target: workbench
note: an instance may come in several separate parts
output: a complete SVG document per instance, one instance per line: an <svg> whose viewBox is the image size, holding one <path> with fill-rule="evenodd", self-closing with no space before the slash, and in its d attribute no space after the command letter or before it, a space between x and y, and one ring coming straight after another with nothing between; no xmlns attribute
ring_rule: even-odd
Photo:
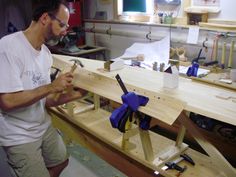
<svg viewBox="0 0 236 177"><path fill-rule="evenodd" d="M171 89L163 88L163 73L156 72L127 66L120 70L111 72L106 72L102 70L104 62L79 58L83 63L85 67L75 70L75 85L91 92L94 93L94 104L84 107L77 102L75 103L74 115L61 108L56 108L50 109L50 112L61 118L54 118L53 121L65 134L69 134L74 139L83 144L129 176L132 176L134 172L136 177L147 176L153 176L153 170L156 170L164 176L172 177L176 175L176 170L170 170L166 171L162 170L163 163L167 161L175 158L180 154L184 152L191 155L197 165L193 166L185 164L188 168L181 176L215 176L226 176L231 177L236 176L236 171L217 149L209 142L204 137L193 122L188 117L188 112L193 112L199 114L234 125L236 125L236 104L233 98L236 98L236 92L228 89L193 81L187 78L179 78L179 87L175 89ZM140 107L139 111L161 121L166 124L172 125L177 120L182 124L177 137L176 141L174 141L150 131L142 131L133 125L134 130L128 134L124 134L111 127L109 120L110 112L100 108L99 97L103 97L116 102L122 103L121 99L122 91L115 78L116 74L120 75L128 90L149 97L149 103L144 107ZM186 128L208 155L207 156L191 149L183 141L186 130ZM68 56L54 55L54 66L69 71L72 64L68 59ZM232 96L227 99L222 99L216 96L223 93L226 93ZM127 141L124 148L123 140Z"/></svg>
<svg viewBox="0 0 236 177"><path fill-rule="evenodd" d="M50 51L55 54L61 54L70 56L79 57L87 58L92 59L96 59L100 58L102 60L106 60L106 52L107 48L99 46L82 45L77 47L80 49L78 52L70 52L62 49L64 48L60 46L55 46L49 47Z"/></svg>

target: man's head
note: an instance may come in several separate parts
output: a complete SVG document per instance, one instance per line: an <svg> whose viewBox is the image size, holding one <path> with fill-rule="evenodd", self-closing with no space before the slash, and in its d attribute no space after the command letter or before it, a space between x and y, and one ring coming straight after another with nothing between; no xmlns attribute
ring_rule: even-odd
<svg viewBox="0 0 236 177"><path fill-rule="evenodd" d="M57 39L66 34L66 31L69 26L68 24L69 18L69 11L65 3L61 0L37 0L37 2L34 7L32 20L37 23L41 25L42 29L44 30L44 34L45 42L46 42L53 39Z"/></svg>

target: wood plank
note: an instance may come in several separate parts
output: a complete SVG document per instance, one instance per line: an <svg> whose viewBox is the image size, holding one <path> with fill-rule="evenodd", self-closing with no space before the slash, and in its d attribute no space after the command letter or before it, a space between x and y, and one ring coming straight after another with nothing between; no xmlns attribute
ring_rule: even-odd
<svg viewBox="0 0 236 177"><path fill-rule="evenodd" d="M97 61L84 59L79 58L85 66L85 70L84 68L80 68L74 72L75 84L79 87L107 98L115 101L121 103L121 96L123 92L115 79L115 77L118 72L106 72L104 73L97 70L98 68L102 68L104 62ZM159 118L168 124L172 124L176 119L179 115L183 109L184 103L174 98L169 97L169 96L164 94L160 94L156 92L149 91L145 89L132 85L135 83L127 83L126 80L127 77L124 77L129 73L119 73L124 81L126 86L129 91L135 91L135 93L143 95L149 97L149 103L144 107L140 107L140 111L148 115ZM57 57L54 61L55 61L54 66L59 68L63 66L67 71L71 64L68 60L66 56L62 56L63 59L61 61L61 55L59 60ZM131 75L130 77L135 77Z"/></svg>
<svg viewBox="0 0 236 177"><path fill-rule="evenodd" d="M236 21L234 20L219 19L218 19L208 19L208 22L211 23L221 24L224 25L222 24L231 25L236 25Z"/></svg>
<svg viewBox="0 0 236 177"><path fill-rule="evenodd" d="M141 130L141 129L139 130L140 140L142 144L142 148L144 152L145 160L150 161L148 162L152 162L154 159L152 144L150 137L149 131L145 130Z"/></svg>
<svg viewBox="0 0 236 177"><path fill-rule="evenodd" d="M236 97L236 92L228 90L224 88L220 88L213 85L209 85L198 82L194 82L190 79L186 78L179 78L179 87L176 89L169 89L163 88L163 73L162 73L126 66L121 70L110 72L103 72L97 69L103 67L104 62L79 58L85 66L83 69L79 69L75 71L76 85L117 102L121 103L120 96L122 92L115 79L115 75L119 74L127 87L129 91L134 91L139 94L147 96L150 100L147 106L139 108L139 110L144 113L160 120L168 124L172 124L177 118L182 110L190 111L231 124L236 125L236 104L231 100L225 100L215 97L221 93L224 92ZM59 55L54 55L54 65L60 68L63 67L69 69L72 64L69 60L71 57Z"/></svg>
<svg viewBox="0 0 236 177"><path fill-rule="evenodd" d="M202 27L212 28L217 29L234 30L236 30L236 25L222 24L217 23L213 23L199 22L199 26Z"/></svg>
<svg viewBox="0 0 236 177"><path fill-rule="evenodd" d="M191 77L192 80L197 81L204 82L210 84L217 85L215 86L220 86L225 88L230 89L234 91L236 91L236 82L232 82L232 84L227 84L219 81L220 79L225 77L226 73L211 73L206 76L201 78L194 77Z"/></svg>
<svg viewBox="0 0 236 177"><path fill-rule="evenodd" d="M176 141L176 146L179 147L180 147L183 142L184 137L186 132L186 128L183 126L181 126L179 131L178 134Z"/></svg>

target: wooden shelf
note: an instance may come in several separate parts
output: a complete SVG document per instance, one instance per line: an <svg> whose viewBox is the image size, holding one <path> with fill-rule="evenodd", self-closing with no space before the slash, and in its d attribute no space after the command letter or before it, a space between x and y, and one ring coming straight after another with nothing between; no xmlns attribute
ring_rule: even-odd
<svg viewBox="0 0 236 177"><path fill-rule="evenodd" d="M191 27L195 26L197 25L192 25L174 24L164 24L149 22L133 22L118 20L100 20L88 19L84 19L84 22L91 23L97 23L112 24L116 24L133 25L141 25L146 26L163 27L180 28L187 29ZM215 32L225 32L236 33L236 30L235 25L228 25L212 23L200 23L199 28L200 26L200 30L205 30L210 31L208 30ZM182 21L178 19L176 19L179 21Z"/></svg>

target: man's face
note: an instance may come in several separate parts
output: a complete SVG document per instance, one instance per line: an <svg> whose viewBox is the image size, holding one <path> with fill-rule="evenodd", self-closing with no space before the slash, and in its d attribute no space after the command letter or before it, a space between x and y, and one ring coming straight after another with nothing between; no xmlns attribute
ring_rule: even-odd
<svg viewBox="0 0 236 177"><path fill-rule="evenodd" d="M69 19L69 12L67 8L63 5L61 5L57 14L48 14L51 20L51 22L47 27L46 35L45 36L45 40L49 45L53 43L57 44L62 36L66 35L68 27L69 27L68 23Z"/></svg>

